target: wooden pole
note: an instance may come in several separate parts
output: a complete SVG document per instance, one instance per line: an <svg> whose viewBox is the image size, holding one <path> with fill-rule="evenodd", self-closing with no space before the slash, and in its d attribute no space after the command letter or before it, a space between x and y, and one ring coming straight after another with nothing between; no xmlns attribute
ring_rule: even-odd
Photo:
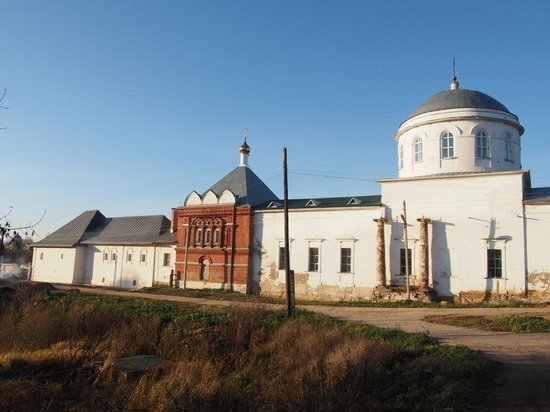
<svg viewBox="0 0 550 412"><path fill-rule="evenodd" d="M285 265L286 294L287 302L287 316L292 318L295 314L294 272L290 270L290 249L289 228L288 205L288 187L287 164L287 151L286 147L283 147L283 172L284 180L283 184L284 194L284 221Z"/></svg>
<svg viewBox="0 0 550 412"><path fill-rule="evenodd" d="M403 213L402 217L404 224L405 249L405 264L406 282L406 286L407 300L410 300L410 295L409 262L408 234L407 221L406 203L403 199Z"/></svg>

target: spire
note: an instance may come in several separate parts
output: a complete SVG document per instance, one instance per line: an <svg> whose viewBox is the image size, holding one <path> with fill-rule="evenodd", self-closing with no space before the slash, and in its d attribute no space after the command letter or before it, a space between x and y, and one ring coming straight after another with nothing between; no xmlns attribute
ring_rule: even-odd
<svg viewBox="0 0 550 412"><path fill-rule="evenodd" d="M455 90L459 88L459 82L457 78L456 73L455 59L453 56L453 76L452 81L450 87L451 90Z"/></svg>
<svg viewBox="0 0 550 412"><path fill-rule="evenodd" d="M244 166L248 167L248 156L250 152L250 148L247 143L247 140L248 128L244 127L244 141L242 145L241 145L239 149L240 157L240 162L239 166Z"/></svg>

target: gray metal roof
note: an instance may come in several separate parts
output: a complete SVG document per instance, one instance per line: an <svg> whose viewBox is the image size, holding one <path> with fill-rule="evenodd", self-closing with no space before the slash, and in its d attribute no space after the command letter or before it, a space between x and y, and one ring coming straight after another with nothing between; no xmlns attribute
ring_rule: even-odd
<svg viewBox="0 0 550 412"><path fill-rule="evenodd" d="M277 199L277 197L253 171L248 166L238 166L209 189L219 196L227 189L231 191L237 198L237 205L249 204L254 207L268 201Z"/></svg>
<svg viewBox="0 0 550 412"><path fill-rule="evenodd" d="M541 203L550 203L550 187L544 187L540 188L531 188L525 191L523 197L524 203L534 203L532 204Z"/></svg>
<svg viewBox="0 0 550 412"><path fill-rule="evenodd" d="M59 247L71 247L78 243L87 231L91 231L96 230L104 225L107 218L97 210L90 210L83 213L43 239L32 244L32 246Z"/></svg>
<svg viewBox="0 0 550 412"><path fill-rule="evenodd" d="M371 195L369 196L357 196L341 197L319 198L289 199L289 209L313 209L326 208L347 207L351 208L365 206L378 206L382 205L381 199L381 195ZM283 209L283 200L264 202L263 204L256 208L260 210L279 209Z"/></svg>
<svg viewBox="0 0 550 412"><path fill-rule="evenodd" d="M161 243L166 244L175 243L175 234L169 234L170 220L162 215L140 216L106 218L98 210L85 212L64 226L42 240L33 244L34 247L72 247L79 244L92 244L105 245L110 244L133 245L157 244Z"/></svg>
<svg viewBox="0 0 550 412"><path fill-rule="evenodd" d="M426 113L435 111L460 108L474 108L496 110L506 112L512 114L503 104L486 94L478 91L465 89L457 89L453 90L449 90L438 93L428 99L418 106L412 114L407 119L407 120L415 116Z"/></svg>

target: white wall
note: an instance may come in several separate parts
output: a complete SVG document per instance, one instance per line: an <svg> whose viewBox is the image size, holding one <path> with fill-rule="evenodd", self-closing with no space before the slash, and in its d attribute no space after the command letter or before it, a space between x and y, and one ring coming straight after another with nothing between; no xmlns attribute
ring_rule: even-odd
<svg viewBox="0 0 550 412"><path fill-rule="evenodd" d="M175 248L171 246L146 246L92 245L88 247L86 270L86 275L83 282L94 285L105 286L127 289L135 289L152 286L153 282L168 283L171 270L174 268L175 256ZM164 253L170 254L169 266L164 266ZM108 256L107 260L103 257L106 252ZM143 262L141 255L146 256ZM131 254L131 260L128 259Z"/></svg>
<svg viewBox="0 0 550 412"><path fill-rule="evenodd" d="M74 265L81 262L80 256L83 248L55 248L35 247L33 253L33 261L32 280L37 281L60 283L72 284L75 277L79 277L79 272L74 270L81 268Z"/></svg>
<svg viewBox="0 0 550 412"><path fill-rule="evenodd" d="M399 215L403 212L402 202L406 199L410 246L413 251L413 274L418 275L418 252L419 224L415 219L425 217L433 220L429 227L430 261L430 282L439 293L446 296L456 295L462 291L496 291L498 282L499 292L523 293L526 289L522 208L523 172L508 172L454 177L415 179L394 179L381 181L383 203L388 206L388 217L391 221L390 229L386 231L386 241L390 246L387 258L393 283L404 282L403 277L398 275L400 271L400 250L403 246L403 225ZM503 249L503 276L502 280L487 279L487 247Z"/></svg>
<svg viewBox="0 0 550 412"><path fill-rule="evenodd" d="M531 205L527 204L525 208L526 246L528 251L526 260L529 283L529 290L542 292L550 294L550 256L548 242L550 231L550 204L535 204Z"/></svg>
<svg viewBox="0 0 550 412"><path fill-rule="evenodd" d="M289 221L291 243L290 248L290 266L295 272L296 292L297 296L313 298L320 297L337 299L342 298L347 299L362 293L367 299L376 283L376 223L372 220L381 216L381 207L352 207L337 209L310 209L290 210ZM254 217L254 238L255 250L253 254L253 273L262 294L271 294L275 295L284 293L285 272L278 269L279 247L284 247L283 210L275 210L256 211ZM352 249L352 266L351 273L340 273L340 247L348 247ZM308 271L308 259L309 247L318 247L320 251L320 266L318 271Z"/></svg>

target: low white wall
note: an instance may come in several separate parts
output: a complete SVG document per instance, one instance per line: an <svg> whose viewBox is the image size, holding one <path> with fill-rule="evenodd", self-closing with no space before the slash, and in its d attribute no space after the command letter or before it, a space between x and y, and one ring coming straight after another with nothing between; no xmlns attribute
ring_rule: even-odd
<svg viewBox="0 0 550 412"><path fill-rule="evenodd" d="M291 210L289 216L290 238L290 266L295 272L296 295L303 298L347 299L355 297L369 298L371 290L376 284L376 223L372 220L380 217L381 207L352 207L337 209L307 209ZM283 210L256 211L254 218L254 228L253 279L262 294L279 295L284 294L285 280L285 271L278 269L279 247L284 247ZM342 247L351 248L351 273L340 273L340 251ZM319 248L319 269L315 271L308 271L309 247Z"/></svg>
<svg viewBox="0 0 550 412"><path fill-rule="evenodd" d="M76 248L54 248L36 247L33 251L33 263L32 280L46 282L72 284L75 276L75 265L77 252Z"/></svg>
<svg viewBox="0 0 550 412"><path fill-rule="evenodd" d="M538 205L525 205L526 248L528 252L526 260L529 284L529 290L540 292L550 295L550 259L547 240L550 233L550 204L540 204Z"/></svg>
<svg viewBox="0 0 550 412"><path fill-rule="evenodd" d="M93 285L113 287L127 289L137 289L151 286L155 283L168 283L171 270L174 268L175 250L174 246L148 246L92 245L88 247L86 267L86 274L84 278L84 283L88 283ZM164 254L170 255L167 267L164 264Z"/></svg>

